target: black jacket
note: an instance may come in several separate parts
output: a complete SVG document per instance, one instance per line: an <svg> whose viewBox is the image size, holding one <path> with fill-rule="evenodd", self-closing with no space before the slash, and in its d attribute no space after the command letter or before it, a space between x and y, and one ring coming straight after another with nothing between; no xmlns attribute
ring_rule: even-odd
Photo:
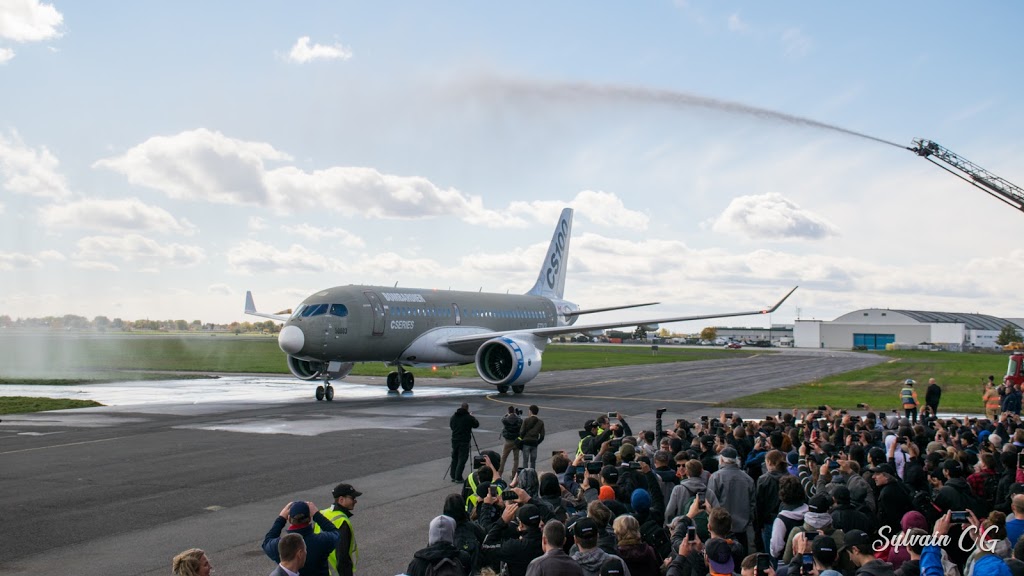
<svg viewBox="0 0 1024 576"><path fill-rule="evenodd" d="M931 406L938 406L941 395L941 387L937 384L931 384L927 387L925 399L925 404Z"/></svg>
<svg viewBox="0 0 1024 576"><path fill-rule="evenodd" d="M525 576L527 568L530 562L543 554L541 529L534 527L529 528L525 531L511 536L508 531L510 527L503 521L499 519L490 528L483 544L482 551L488 564L492 562L499 561L508 565L508 576Z"/></svg>
<svg viewBox="0 0 1024 576"><path fill-rule="evenodd" d="M467 409L459 407L450 419L450 427L452 431L452 443L469 443L471 437L472 429L479 427L479 422L475 417L471 415Z"/></svg>
<svg viewBox="0 0 1024 576"><path fill-rule="evenodd" d="M468 554L459 551L451 543L442 541L429 546L416 552L405 573L409 576L425 576L429 567L436 564L445 558L451 558L462 567L462 573L467 575L470 574L470 563Z"/></svg>

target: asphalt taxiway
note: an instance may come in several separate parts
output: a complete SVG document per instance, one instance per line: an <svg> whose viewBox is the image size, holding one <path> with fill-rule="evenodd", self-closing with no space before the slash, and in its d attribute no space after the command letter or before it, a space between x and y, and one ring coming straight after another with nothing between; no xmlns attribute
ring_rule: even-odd
<svg viewBox="0 0 1024 576"><path fill-rule="evenodd" d="M621 411L636 432L653 427L654 410L665 407L667 420L719 412L710 404L880 363L878 356L851 353L796 350L731 359L543 373L526 387L526 394L501 396L475 378L418 382L413 393L388 393L382 379L362 378L336 383L335 402L314 402L311 384L284 377L233 376L216 379L98 385L52 390L52 395L94 398L106 407L3 416L0 433L0 574L62 573L83 575L168 574L172 555L191 547L205 548L219 576L269 573L274 567L259 545L281 507L300 498L327 507L333 485L348 481L362 491L353 519L360 551L359 574L372 576L402 574L414 551L426 545L427 523L440 512L444 496L459 489L445 478L450 452L449 416L465 400L482 423L474 436L482 449L499 447L500 420L510 402L522 407L537 403L548 432L537 468L546 472L551 449L574 450L582 421L608 411ZM733 410L745 416L761 419L763 410ZM0 395L21 395L13 386L0 386ZM50 395L46 387L32 386L31 395Z"/></svg>

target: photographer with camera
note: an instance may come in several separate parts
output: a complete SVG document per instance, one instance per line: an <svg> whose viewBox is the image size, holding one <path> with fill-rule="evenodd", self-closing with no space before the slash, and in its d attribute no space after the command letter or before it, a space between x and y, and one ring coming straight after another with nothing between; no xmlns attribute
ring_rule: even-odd
<svg viewBox="0 0 1024 576"><path fill-rule="evenodd" d="M508 457L511 451L514 457L513 470L519 469L519 460L521 448L519 439L523 421L521 417L523 411L513 406L509 406L507 414L503 417L501 421L503 428L500 434L504 441L504 444L499 466L497 471L499 476L503 476Z"/></svg>
<svg viewBox="0 0 1024 576"><path fill-rule="evenodd" d="M535 504L529 503L522 504L529 498L522 489L510 489L503 493L500 499L488 495L485 499L485 504L496 504L502 511L501 515L490 527L481 548L486 564L492 565L501 564L506 568L508 576L525 576L530 561L543 555L541 523L541 511Z"/></svg>
<svg viewBox="0 0 1024 576"><path fill-rule="evenodd" d="M464 482L463 473L466 464L469 459L470 445L473 429L479 427L479 421L470 413L468 403L462 403L450 419L450 428L452 432L451 440L452 448L450 470L452 482L460 483Z"/></svg>

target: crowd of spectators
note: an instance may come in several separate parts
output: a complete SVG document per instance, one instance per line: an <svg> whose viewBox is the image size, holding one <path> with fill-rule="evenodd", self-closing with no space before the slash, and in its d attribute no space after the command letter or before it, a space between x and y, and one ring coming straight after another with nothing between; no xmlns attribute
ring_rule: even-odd
<svg viewBox="0 0 1024 576"><path fill-rule="evenodd" d="M994 418L936 417L934 405L925 405L915 420L904 411L885 413L862 406L857 415L825 406L751 419L728 413L665 425L659 410L653 428L635 433L620 414L602 415L584 422L576 447L553 451L548 472L524 467L504 476L498 472L501 454L483 451L459 494L448 495L442 510L455 526L445 532L445 542L419 552L407 574L427 574L421 561L432 548L445 550L465 574L539 575L544 574L629 574L633 576L702 576L706 574L855 576L860 575L1024 575L1024 515L1023 428L1018 413L998 412Z"/></svg>
<svg viewBox="0 0 1024 576"><path fill-rule="evenodd" d="M503 455L489 450L478 453L459 493L448 494L428 528L428 546L416 552L404 573L411 576L442 575L524 576L559 575L696 576L730 574L749 576L918 576L1024 576L1024 427L1015 411L989 411L982 417L936 417L937 399L916 413L875 411L863 404L857 414L824 406L750 419L724 412L692 422L680 418L667 426L659 409L652 428L635 433L620 413L605 413L583 423L576 446L552 451L549 471L526 466L501 474ZM267 554L277 562L281 574L317 574L329 564L321 558L315 571L307 559L331 557L332 570L359 557L353 539L338 538L338 529L352 531L347 521L359 492L344 483L337 488L333 515L321 515L311 503L288 503L263 542ZM180 558L181 568L210 569L201 549ZM286 524L304 543L277 537Z"/></svg>

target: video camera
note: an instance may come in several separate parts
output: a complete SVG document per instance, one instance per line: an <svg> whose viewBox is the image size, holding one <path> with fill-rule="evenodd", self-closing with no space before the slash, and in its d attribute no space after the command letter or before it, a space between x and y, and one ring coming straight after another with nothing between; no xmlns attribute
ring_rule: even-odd
<svg viewBox="0 0 1024 576"><path fill-rule="evenodd" d="M520 416L523 415L523 410L519 408L514 408L514 412L515 414Z"/></svg>
<svg viewBox="0 0 1024 576"><path fill-rule="evenodd" d="M472 466L475 470L476 469L486 465L486 458L483 454L473 455Z"/></svg>

